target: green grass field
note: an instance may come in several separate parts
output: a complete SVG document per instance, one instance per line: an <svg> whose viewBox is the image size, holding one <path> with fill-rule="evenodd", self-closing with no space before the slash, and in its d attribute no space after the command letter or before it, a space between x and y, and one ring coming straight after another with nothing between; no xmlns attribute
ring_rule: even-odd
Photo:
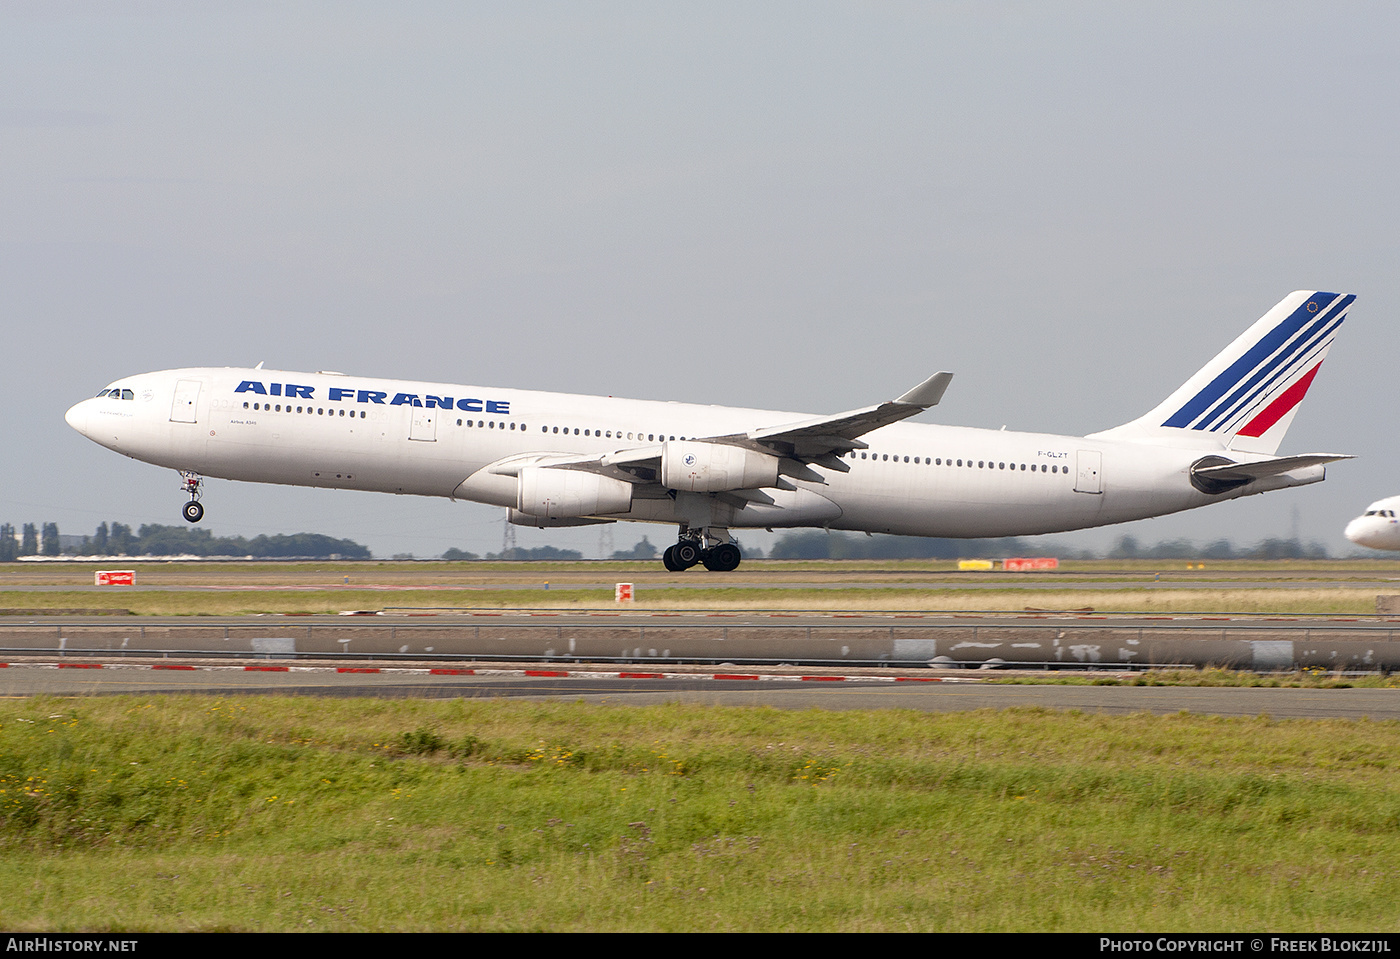
<svg viewBox="0 0 1400 959"><path fill-rule="evenodd" d="M331 613L359 609L458 608L616 609L612 585L620 580L636 583L637 610L927 611L939 612L1093 608L1097 612L1314 614L1354 616L1374 613L1377 592L1400 592L1400 563L1382 560L1288 561L1220 561L1202 565L1183 561L1069 561L1059 571L1042 573L957 572L950 561L761 561L746 564L734 574L667 574L655 563L617 562L534 563L135 563L138 583L162 590L92 589L93 564L0 564L0 610L120 608L142 615L226 615L284 613Z"/></svg>
<svg viewBox="0 0 1400 959"><path fill-rule="evenodd" d="M1246 930L1390 931L1400 918L1400 724L1217 719L1190 715L1112 717L1031 710L953 714L791 711L687 706L617 707L562 703L163 697L8 700L0 712L0 925L13 930Z"/></svg>

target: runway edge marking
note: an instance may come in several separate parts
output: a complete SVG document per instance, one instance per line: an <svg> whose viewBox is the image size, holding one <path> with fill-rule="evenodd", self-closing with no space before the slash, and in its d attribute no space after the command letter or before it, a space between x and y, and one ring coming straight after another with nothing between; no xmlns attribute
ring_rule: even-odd
<svg viewBox="0 0 1400 959"><path fill-rule="evenodd" d="M149 670L267 672L426 675L461 675L529 678L628 679L648 678L678 680L695 679L797 682L860 682L875 683L920 682L973 683L984 681L980 678L897 676L671 672L601 671L578 671L528 669L417 667L357 667L270 665L199 665L175 664L0 662L0 668L63 669L67 668Z"/></svg>

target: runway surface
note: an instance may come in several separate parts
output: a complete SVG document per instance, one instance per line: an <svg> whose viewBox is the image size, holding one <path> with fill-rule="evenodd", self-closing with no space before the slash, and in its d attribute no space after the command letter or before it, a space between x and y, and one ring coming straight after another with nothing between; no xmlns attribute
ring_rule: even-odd
<svg viewBox="0 0 1400 959"><path fill-rule="evenodd" d="M1067 667L1146 667L1158 665L1218 665L1248 669L1400 669L1400 621L1376 618L1167 616L1110 616L1063 613L1030 615L659 613L568 613L536 612L430 616L56 617L0 617L0 656L52 654L319 657L323 658L514 659L550 662L901 664L920 666L976 666L988 663Z"/></svg>
<svg viewBox="0 0 1400 959"><path fill-rule="evenodd" d="M835 710L894 709L949 711L1035 707L1109 714L1190 712L1210 715L1313 719L1359 719L1400 721L1400 689L1344 689L1026 685L994 685L982 682L941 683L880 681L828 683L765 680L558 678L550 677L436 676L389 670L372 674L323 672L163 671L128 669L58 669L19 666L0 670L0 697L51 696L196 694L222 696L269 694L330 697L562 699L612 705L638 705L678 701L719 705Z"/></svg>

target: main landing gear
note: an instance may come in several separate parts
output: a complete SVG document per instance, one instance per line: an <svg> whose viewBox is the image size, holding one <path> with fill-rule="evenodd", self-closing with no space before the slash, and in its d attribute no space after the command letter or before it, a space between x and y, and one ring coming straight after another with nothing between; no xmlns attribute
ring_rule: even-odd
<svg viewBox="0 0 1400 959"><path fill-rule="evenodd" d="M737 568L742 560L739 547L727 538L727 532L707 530L704 536L698 537L682 533L682 538L673 546L667 548L662 555L663 564L668 571L675 572L683 571L701 562L706 569L715 572L728 572ZM713 545L705 546L708 540L713 540Z"/></svg>
<svg viewBox="0 0 1400 959"><path fill-rule="evenodd" d="M204 509L199 500L201 493L202 478L198 474L188 471L180 471L183 481L181 490L189 494L190 499L184 506L182 512L184 519L191 523L198 523L204 515Z"/></svg>

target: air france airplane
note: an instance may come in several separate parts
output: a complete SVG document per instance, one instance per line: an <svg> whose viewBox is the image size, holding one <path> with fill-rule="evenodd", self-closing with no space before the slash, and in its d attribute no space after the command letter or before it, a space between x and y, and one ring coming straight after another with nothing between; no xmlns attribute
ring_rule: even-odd
<svg viewBox="0 0 1400 959"><path fill-rule="evenodd" d="M1354 543L1374 549L1387 550L1400 550L1400 518L1396 517L1400 509L1400 495L1383 499L1370 504L1363 515L1352 520L1345 529L1345 536Z"/></svg>
<svg viewBox="0 0 1400 959"><path fill-rule="evenodd" d="M624 520L674 524L680 535L662 556L667 570L681 571L701 562L709 571L733 571L742 559L731 529L809 527L938 537L995 537L1058 532L1137 520L1325 479L1324 464L1350 457L1338 454L1274 455L1355 297L1325 292L1292 292L1152 411L1121 426L1079 437L904 423L938 403L953 377L941 371L890 402L827 416L744 409L263 369L189 368L124 377L66 412L69 425L106 448L182 473L186 521L200 521L202 477L445 497L505 506L511 523L539 527L573 526Z"/></svg>

